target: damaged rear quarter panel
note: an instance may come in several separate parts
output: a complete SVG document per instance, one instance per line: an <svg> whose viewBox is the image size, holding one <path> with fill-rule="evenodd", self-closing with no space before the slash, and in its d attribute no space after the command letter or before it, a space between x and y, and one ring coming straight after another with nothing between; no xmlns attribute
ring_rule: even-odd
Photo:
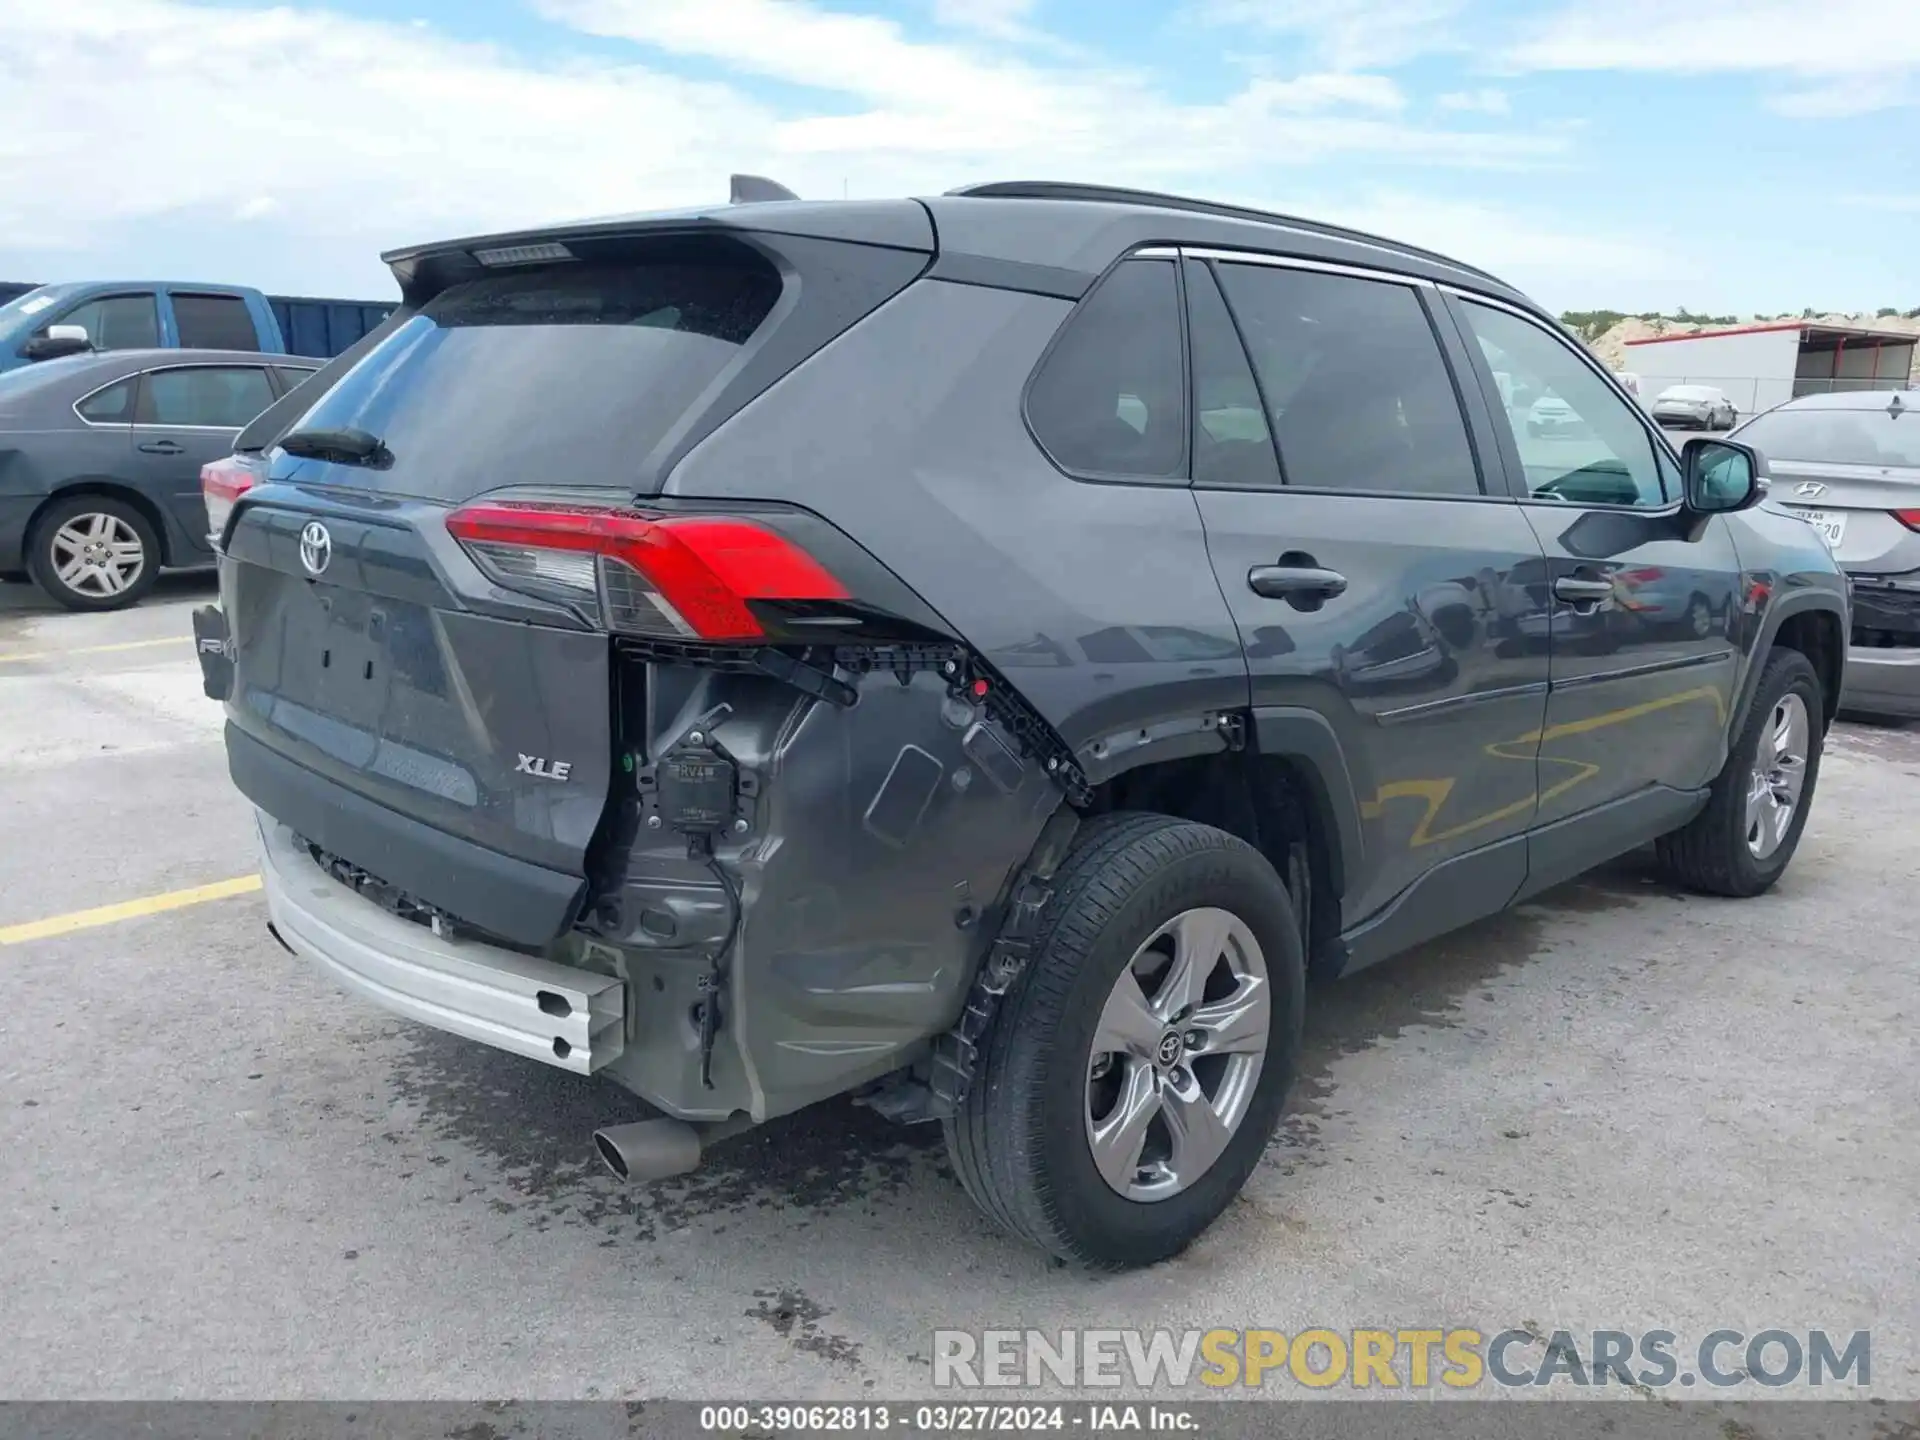
<svg viewBox="0 0 1920 1440"><path fill-rule="evenodd" d="M641 827L624 866L618 948L633 994L633 1041L607 1074L684 1119L718 1119L741 1109L764 1121L909 1064L957 1017L1008 882L1062 797L1058 786L975 707L952 699L938 674L875 672L858 679L858 702L842 708L757 676L650 666L648 757L657 757L722 705L727 713L705 729L752 780L748 834L722 833L714 855L745 899L744 919L732 950L711 1090L700 1083L698 1029L693 1014L708 956L725 941L731 903L703 861L689 858L684 838Z"/></svg>

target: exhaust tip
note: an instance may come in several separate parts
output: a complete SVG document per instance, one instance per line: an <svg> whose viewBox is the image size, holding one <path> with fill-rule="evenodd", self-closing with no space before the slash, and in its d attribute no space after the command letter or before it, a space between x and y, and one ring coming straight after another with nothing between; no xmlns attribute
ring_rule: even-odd
<svg viewBox="0 0 1920 1440"><path fill-rule="evenodd" d="M625 1183L641 1183L663 1179L690 1172L700 1164L703 1149L701 1135L688 1123L667 1117L598 1129L593 1135L596 1152L611 1172Z"/></svg>
<svg viewBox="0 0 1920 1440"><path fill-rule="evenodd" d="M596 1131L593 1136L593 1142L602 1161L613 1174L622 1181L630 1179L627 1164L618 1147L611 1143L604 1132Z"/></svg>

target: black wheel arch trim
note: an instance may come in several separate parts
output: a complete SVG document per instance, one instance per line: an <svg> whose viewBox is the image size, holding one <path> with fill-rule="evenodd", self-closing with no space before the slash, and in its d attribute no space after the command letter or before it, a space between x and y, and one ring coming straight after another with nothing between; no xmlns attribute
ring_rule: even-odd
<svg viewBox="0 0 1920 1440"><path fill-rule="evenodd" d="M1740 733L1753 702L1769 654L1775 648L1779 633L1785 621L1803 614L1824 612L1833 616L1839 633L1830 693L1823 696L1826 723L1830 724L1838 711L1841 691L1844 687L1849 618L1845 602L1838 592L1814 589L1793 590L1774 601L1763 615L1734 704L1729 708L1728 731L1729 742ZM1823 689L1829 686L1829 676L1820 674Z"/></svg>
<svg viewBox="0 0 1920 1440"><path fill-rule="evenodd" d="M1345 896L1351 877L1361 873L1364 861L1364 842L1359 801L1344 748L1331 722L1319 711L1302 707L1255 707L1249 743L1258 755L1293 760L1299 764L1310 790L1309 798L1326 830L1328 876L1334 896Z"/></svg>

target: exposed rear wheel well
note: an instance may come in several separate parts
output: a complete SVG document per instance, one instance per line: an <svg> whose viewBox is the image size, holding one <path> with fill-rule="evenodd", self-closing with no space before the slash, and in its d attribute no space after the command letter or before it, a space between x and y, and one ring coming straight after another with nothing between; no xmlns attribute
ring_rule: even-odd
<svg viewBox="0 0 1920 1440"><path fill-rule="evenodd" d="M1839 707L1846 638L1842 632L1840 616L1830 611L1804 611L1784 619L1774 639L1774 648L1796 650L1806 655L1820 680L1825 723L1831 724Z"/></svg>
<svg viewBox="0 0 1920 1440"><path fill-rule="evenodd" d="M1138 766L1097 786L1084 813L1094 815L1117 810L1154 812L1218 828L1259 848L1285 883L1300 923L1310 973L1338 967L1337 942L1341 924L1330 849L1334 829L1314 788L1291 758L1241 751L1167 760Z"/></svg>
<svg viewBox="0 0 1920 1440"><path fill-rule="evenodd" d="M160 551L158 562L162 567L175 562L170 550L170 539L165 517L151 499L138 490L108 481L89 480L61 489L46 497L36 508L29 520L24 533L32 544L43 515L54 506L78 496L93 495L115 499L136 509L152 526Z"/></svg>

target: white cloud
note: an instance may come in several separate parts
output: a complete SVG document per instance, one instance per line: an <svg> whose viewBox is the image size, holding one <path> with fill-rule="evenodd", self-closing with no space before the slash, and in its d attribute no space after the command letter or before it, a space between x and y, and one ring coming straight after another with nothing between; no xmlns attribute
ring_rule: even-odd
<svg viewBox="0 0 1920 1440"><path fill-rule="evenodd" d="M1682 246L1654 234L1630 234L1583 215L1541 215L1504 207L1378 188L1353 199L1331 195L1299 198L1284 208L1437 251L1490 272L1557 310L1601 303L1614 296L1644 294L1661 279L1688 268L1694 262ZM1271 204L1247 196L1246 204Z"/></svg>
<svg viewBox="0 0 1920 1440"><path fill-rule="evenodd" d="M1664 73L1763 73L1821 83L1771 102L1784 113L1808 116L1847 114L1915 101L1915 78L1920 75L1920 28L1912 0L1723 0L1695 0L1681 7L1664 0L1578 0L1541 22L1507 54L1507 63L1525 70L1618 70Z"/></svg>
<svg viewBox="0 0 1920 1440"><path fill-rule="evenodd" d="M386 285L374 255L394 245L557 218L720 201L730 171L768 174L808 195L923 193L1014 173L1223 193L1328 159L1477 167L1549 164L1568 150L1565 137L1403 123L1399 90L1384 76L1342 72L1254 77L1214 100L1185 103L1141 71L1009 46L975 32L936 42L909 37L897 23L796 0L546 0L547 13L593 35L633 40L630 55L532 59L405 21L370 21L315 8L217 8L174 0L89 0L83 5L0 0L0 272L55 278L188 259L193 272L303 290ZM817 102L767 101L766 79L818 95ZM99 156L127 154L135 136L137 159L100 179ZM730 80L691 80L673 70L689 58ZM1000 5L1000 20L1023 24L1019 5Z"/></svg>
<svg viewBox="0 0 1920 1440"><path fill-rule="evenodd" d="M1218 23L1233 24L1306 43L1326 66L1341 70L1391 66L1425 53L1465 49L1458 24L1469 0L1205 0L1201 13Z"/></svg>
<svg viewBox="0 0 1920 1440"><path fill-rule="evenodd" d="M1253 88L1266 102L1278 108L1306 111L1327 109L1342 105L1395 112L1405 107L1406 101L1400 87L1388 77L1376 74L1326 73L1305 75L1293 80L1256 82Z"/></svg>
<svg viewBox="0 0 1920 1440"><path fill-rule="evenodd" d="M1018 42L1037 38L1030 21L1035 0L933 0L933 15L936 23L958 29L974 31L994 38Z"/></svg>
<svg viewBox="0 0 1920 1440"><path fill-rule="evenodd" d="M1437 104L1443 109L1459 112L1478 113L1503 116L1509 113L1510 107L1509 97L1504 91L1492 88L1482 88L1474 90L1444 93L1438 97Z"/></svg>

